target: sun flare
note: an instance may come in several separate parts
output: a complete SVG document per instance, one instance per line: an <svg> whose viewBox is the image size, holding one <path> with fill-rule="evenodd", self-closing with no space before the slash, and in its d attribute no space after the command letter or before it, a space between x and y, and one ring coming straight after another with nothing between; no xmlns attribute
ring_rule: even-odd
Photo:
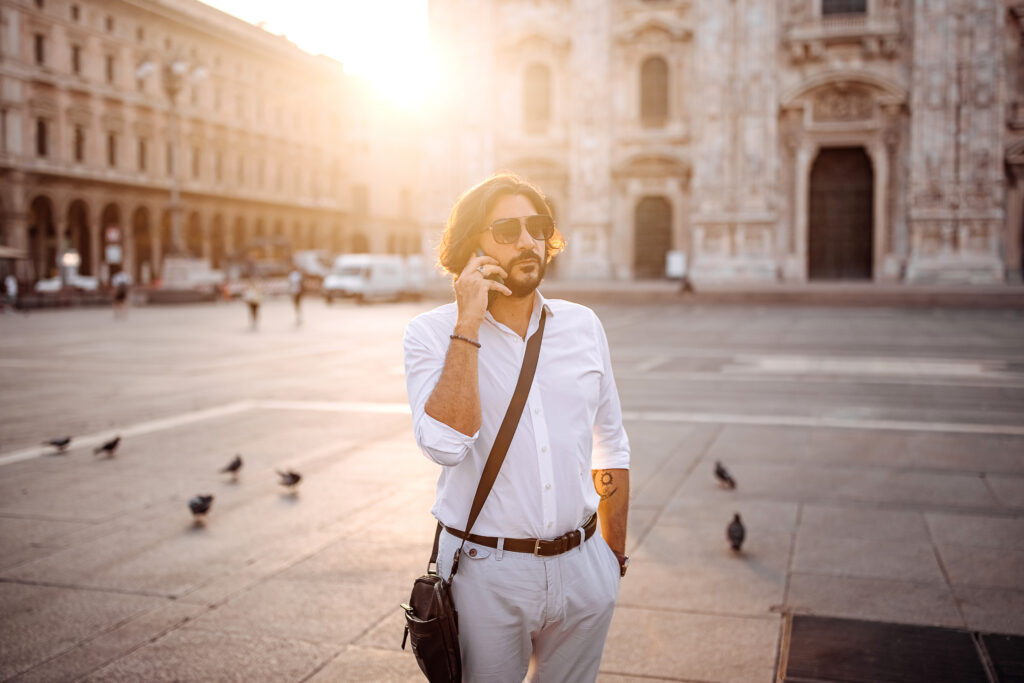
<svg viewBox="0 0 1024 683"><path fill-rule="evenodd" d="M292 0L284 4L279 0L203 0L208 4L252 23L261 25L270 32L283 35L307 52L326 55L342 63L346 72L365 80L382 96L400 106L409 108L421 105L437 85L439 71L429 43L427 0Z"/></svg>

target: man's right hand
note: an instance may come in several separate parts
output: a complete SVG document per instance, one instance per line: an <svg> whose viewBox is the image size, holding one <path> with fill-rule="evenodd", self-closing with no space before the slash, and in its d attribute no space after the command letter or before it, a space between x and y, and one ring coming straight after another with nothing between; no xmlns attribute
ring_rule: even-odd
<svg viewBox="0 0 1024 683"><path fill-rule="evenodd" d="M506 278L507 274L493 257L473 255L455 281L454 285L458 314L455 333L460 334L476 339L488 305L488 296L490 291L495 291L507 296L511 294L511 290L503 284L486 278L495 275Z"/></svg>

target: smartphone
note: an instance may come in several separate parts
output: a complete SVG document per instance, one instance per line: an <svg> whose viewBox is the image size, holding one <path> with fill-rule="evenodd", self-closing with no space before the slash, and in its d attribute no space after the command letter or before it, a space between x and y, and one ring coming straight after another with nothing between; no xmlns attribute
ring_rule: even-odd
<svg viewBox="0 0 1024 683"><path fill-rule="evenodd" d="M488 275L487 278L496 282L500 284L504 284L504 279L500 275L496 274ZM478 248L476 252L478 256L486 256L482 249Z"/></svg>

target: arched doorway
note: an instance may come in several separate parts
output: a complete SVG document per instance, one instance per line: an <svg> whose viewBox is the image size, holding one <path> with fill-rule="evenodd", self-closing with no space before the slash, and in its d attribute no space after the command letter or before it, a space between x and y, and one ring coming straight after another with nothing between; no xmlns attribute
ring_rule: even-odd
<svg viewBox="0 0 1024 683"><path fill-rule="evenodd" d="M140 207L135 210L132 219L132 239L133 245L132 276L135 283L148 284L154 275L153 243L149 220L149 211L144 207Z"/></svg>
<svg viewBox="0 0 1024 683"><path fill-rule="evenodd" d="M101 247L100 251L103 263L107 266L105 280L123 268L124 258L123 248L124 236L121 226L120 208L114 203L110 203L103 208L99 227ZM112 239L116 235L116 241Z"/></svg>
<svg viewBox="0 0 1024 683"><path fill-rule="evenodd" d="M644 197L638 203L635 210L634 231L634 250L633 269L634 277L638 279L653 278L664 278L665 272L666 256L671 247L671 232L672 214L670 202L663 197Z"/></svg>
<svg viewBox="0 0 1024 683"><path fill-rule="evenodd" d="M32 279L37 280L49 278L57 275L57 263L58 241L53 216L53 209L51 201L46 196L38 196L30 202L29 213L29 256L32 267Z"/></svg>
<svg viewBox="0 0 1024 683"><path fill-rule="evenodd" d="M872 279L873 230L873 173L870 159L863 147L822 148L811 169L808 221L808 275L810 279Z"/></svg>
<svg viewBox="0 0 1024 683"><path fill-rule="evenodd" d="M79 255L78 273L88 276L93 275L92 242L88 222L88 208L83 200L73 200L68 209L68 238L70 245Z"/></svg>

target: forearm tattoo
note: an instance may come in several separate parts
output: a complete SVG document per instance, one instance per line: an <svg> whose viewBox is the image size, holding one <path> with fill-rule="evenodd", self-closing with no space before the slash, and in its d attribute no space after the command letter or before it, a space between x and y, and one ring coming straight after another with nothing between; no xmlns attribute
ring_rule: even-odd
<svg viewBox="0 0 1024 683"><path fill-rule="evenodd" d="M592 474L595 488L600 497L601 501L607 500L615 494L618 489L615 485L613 474L609 471L596 470Z"/></svg>

